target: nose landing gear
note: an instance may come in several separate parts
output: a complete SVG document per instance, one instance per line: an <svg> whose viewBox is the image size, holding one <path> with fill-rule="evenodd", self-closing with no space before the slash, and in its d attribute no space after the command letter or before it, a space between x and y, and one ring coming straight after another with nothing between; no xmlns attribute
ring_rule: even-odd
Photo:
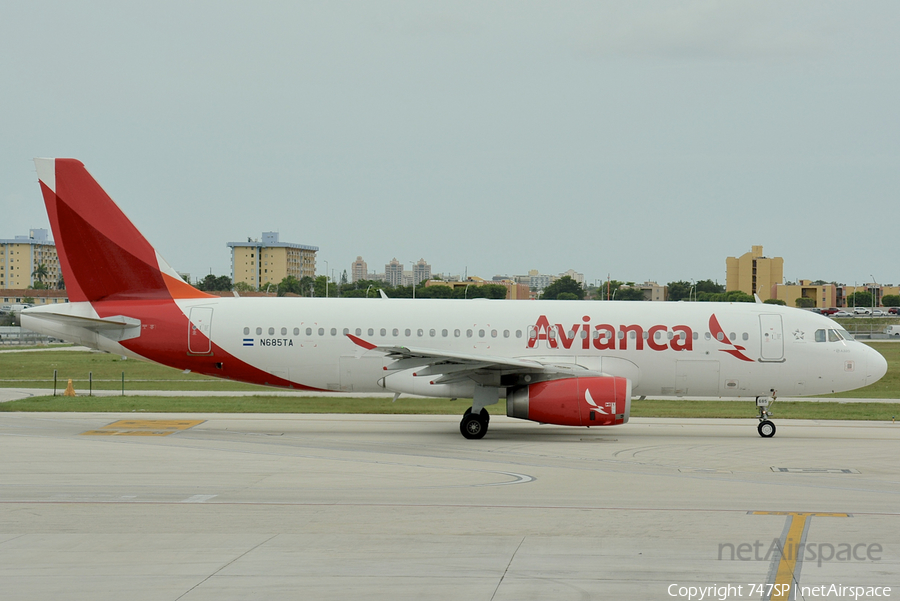
<svg viewBox="0 0 900 601"><path fill-rule="evenodd" d="M759 424L757 429L760 436L766 438L770 438L774 436L776 432L776 427L774 423L768 419L772 415L768 410L771 403L774 403L776 396L774 389L772 392L771 401L769 397L756 397L756 402L758 413Z"/></svg>

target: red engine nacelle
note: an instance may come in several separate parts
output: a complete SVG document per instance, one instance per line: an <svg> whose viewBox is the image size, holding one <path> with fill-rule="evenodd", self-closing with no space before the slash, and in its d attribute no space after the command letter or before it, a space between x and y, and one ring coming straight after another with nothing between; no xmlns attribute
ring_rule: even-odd
<svg viewBox="0 0 900 601"><path fill-rule="evenodd" d="M507 395L507 416L556 425L587 426L623 425L629 418L631 401L631 382L626 378L609 376L574 378L547 381L510 389Z"/></svg>

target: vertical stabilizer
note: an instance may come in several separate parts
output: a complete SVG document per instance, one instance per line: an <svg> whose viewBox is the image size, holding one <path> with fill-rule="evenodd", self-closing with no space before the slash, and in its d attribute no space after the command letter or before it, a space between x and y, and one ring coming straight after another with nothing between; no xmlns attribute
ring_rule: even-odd
<svg viewBox="0 0 900 601"><path fill-rule="evenodd" d="M186 284L171 267L159 257L155 250L88 172L80 161L73 159L39 159L35 162L69 298L72 302L115 300L197 298L210 296Z"/></svg>

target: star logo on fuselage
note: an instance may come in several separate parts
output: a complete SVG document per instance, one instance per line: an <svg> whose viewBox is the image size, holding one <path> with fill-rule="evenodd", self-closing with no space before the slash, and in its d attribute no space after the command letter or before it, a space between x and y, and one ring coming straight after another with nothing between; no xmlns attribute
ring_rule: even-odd
<svg viewBox="0 0 900 601"><path fill-rule="evenodd" d="M804 340L804 337L805 333L798 329L793 332L794 339L797 340Z"/></svg>

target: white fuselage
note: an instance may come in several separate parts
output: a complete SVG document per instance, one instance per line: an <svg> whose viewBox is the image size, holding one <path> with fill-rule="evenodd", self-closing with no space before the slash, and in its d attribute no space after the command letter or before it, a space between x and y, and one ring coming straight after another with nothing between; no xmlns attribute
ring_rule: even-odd
<svg viewBox="0 0 900 601"><path fill-rule="evenodd" d="M839 334L841 326L830 319L806 311L766 304L732 303L449 300L261 298L213 298L175 301L195 330L205 332L212 342L238 360L297 386L330 391L369 392L387 390L436 396L465 396L475 382L449 386L430 383L430 379L384 369L392 363L383 353L356 345L347 333L379 347L403 347L476 356L533 360L630 378L634 396L664 395L712 397L782 395L818 395L860 388L881 378L887 367L882 356L867 346ZM113 352L159 361L174 367L230 377L227 364L218 372L197 367L196 357L209 349L190 347L190 331L170 333L187 347L183 355L169 353L164 361L141 345L140 336L121 343L102 336L93 335L94 346ZM56 324L51 334L89 344L77 327ZM125 317L142 321L142 332L153 326L153 317L143 313L138 302L133 312L119 311ZM46 308L42 307L23 313L23 326L44 332L48 322L28 316ZM69 305L68 311L91 314L88 302Z"/></svg>

